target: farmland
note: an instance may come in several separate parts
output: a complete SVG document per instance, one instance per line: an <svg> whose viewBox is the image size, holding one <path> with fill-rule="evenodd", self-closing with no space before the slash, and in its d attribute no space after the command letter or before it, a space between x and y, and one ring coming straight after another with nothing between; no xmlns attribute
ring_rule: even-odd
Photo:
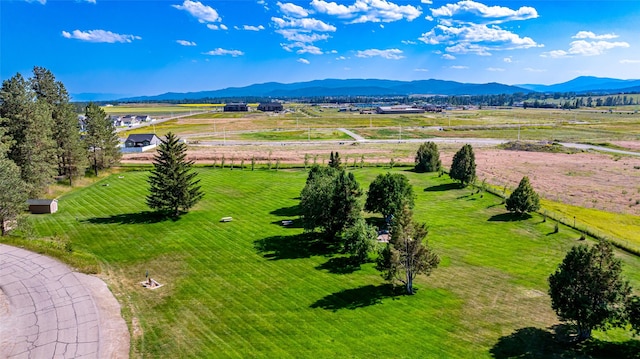
<svg viewBox="0 0 640 359"><path fill-rule="evenodd" d="M177 221L161 220L149 213L144 203L147 172L126 172L108 177L93 185L76 190L60 198L61 210L53 216L31 216L34 236L55 241L70 241L75 254L96 260L102 275L123 306L123 313L131 328L133 357L434 357L502 357L526 353L547 353L555 356L622 355L634 349L629 332L621 330L595 333L597 339L580 353L559 346L547 338L557 320L550 308L546 280L570 246L577 244L579 233L563 226L553 235L553 221L544 222L539 214L521 221L507 216L499 198L458 188L445 176L415 174L401 167L393 170L408 176L417 194L416 217L429 225L429 242L440 255L443 262L431 277L419 279L417 296L403 296L384 283L371 263L357 267L347 266L338 251L324 248L313 235L303 233L299 226L282 227L280 221L297 218L297 198L307 176L304 170L257 171L198 168L206 196L194 210ZM637 289L640 284L640 259L620 252L627 277ZM364 189L375 176L390 169L368 168L352 170ZM165 287L151 292L139 286L146 270ZM233 216L232 223L219 223L220 217ZM608 340L604 354L596 348ZM38 239L28 244L37 247Z"/></svg>

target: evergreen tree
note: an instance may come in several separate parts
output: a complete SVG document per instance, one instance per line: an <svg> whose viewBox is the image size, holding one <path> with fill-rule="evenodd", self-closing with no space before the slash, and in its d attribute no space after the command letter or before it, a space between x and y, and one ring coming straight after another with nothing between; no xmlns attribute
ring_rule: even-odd
<svg viewBox="0 0 640 359"><path fill-rule="evenodd" d="M341 169L342 167L341 159L338 152L336 150L335 155L333 151L330 154L330 159L328 163L328 166L332 168Z"/></svg>
<svg viewBox="0 0 640 359"><path fill-rule="evenodd" d="M120 149L118 147L119 143L113 123L101 107L92 102L86 107L85 117L86 115L86 136L85 143L89 152L90 161L96 176L98 175L98 170L108 168L118 163L121 157Z"/></svg>
<svg viewBox="0 0 640 359"><path fill-rule="evenodd" d="M425 172L438 172L441 168L441 163L439 155L439 151L436 143L432 142L426 142L421 144L417 152L415 159L415 171L420 173Z"/></svg>
<svg viewBox="0 0 640 359"><path fill-rule="evenodd" d="M572 247L556 271L549 278L549 292L552 306L561 320L575 323L578 330L578 339L582 340L590 338L593 329L604 329L610 325L619 325L624 323L625 311L631 291L629 284L621 276L622 269L620 260L614 257L612 245L607 241L603 240L591 247L581 245Z"/></svg>
<svg viewBox="0 0 640 359"><path fill-rule="evenodd" d="M540 207L538 194L533 189L527 176L524 176L521 180L518 186L506 200L506 209L511 212L515 212L521 215L527 212L532 212L537 211Z"/></svg>
<svg viewBox="0 0 640 359"><path fill-rule="evenodd" d="M10 146L7 156L20 168L22 180L28 184L28 192L30 197L36 197L43 193L52 180L55 173L56 164L55 149L55 143L52 138L52 114L48 104L41 100L36 100L35 94L25 79L19 73L3 82L0 92L0 117L5 118L6 134L10 139Z"/></svg>
<svg viewBox="0 0 640 359"><path fill-rule="evenodd" d="M196 179L197 173L192 170L193 161L186 160L186 144L178 142L179 140L173 133L169 132L165 137L161 139L161 143L158 147L158 153L154 156L153 169L148 179L150 186L150 193L147 197L147 205L151 208L158 211L163 212L173 217L179 216L182 212L186 212L196 204L204 195L199 184L200 180Z"/></svg>
<svg viewBox="0 0 640 359"><path fill-rule="evenodd" d="M385 280L392 282L398 281L404 284L408 294L414 295L413 282L418 274L424 274L428 276L438 266L440 261L439 256L423 241L428 233L427 227L425 223L420 224L413 221L411 210L405 205L398 214L398 218L394 222L391 233L391 240L381 252L378 258L376 268L381 271Z"/></svg>
<svg viewBox="0 0 640 359"><path fill-rule="evenodd" d="M35 92L36 98L48 104L52 112L53 125L52 134L57 146L56 152L58 161L58 175L68 177L71 186L73 178L83 174L87 164L87 151L80 138L80 131L78 119L74 106L69 103L69 96L64 85L60 82L55 80L55 76L47 69L40 67L34 67L33 76L31 79L31 88Z"/></svg>
<svg viewBox="0 0 640 359"><path fill-rule="evenodd" d="M20 214L27 209L27 187L21 178L20 168L7 158L0 153L0 227L1 235L4 236Z"/></svg>
<svg viewBox="0 0 640 359"><path fill-rule="evenodd" d="M472 146L468 144L466 144L454 155L449 175L451 178L460 182L462 186L466 186L474 181L476 177L476 170L475 157Z"/></svg>

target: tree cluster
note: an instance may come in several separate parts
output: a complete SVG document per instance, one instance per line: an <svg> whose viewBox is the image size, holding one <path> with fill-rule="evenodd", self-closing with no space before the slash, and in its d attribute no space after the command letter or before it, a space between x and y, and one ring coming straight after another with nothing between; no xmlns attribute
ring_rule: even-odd
<svg viewBox="0 0 640 359"><path fill-rule="evenodd" d="M100 161L96 168L107 168L119 160L118 140L113 126L103 111L99 122L93 121L97 117L92 115L87 121L88 134L82 139L76 106L70 103L70 97L63 83L57 80L49 70L41 67L34 67L32 78L26 79L19 73L2 82L0 93L0 160L2 164L4 180L0 184L0 190L3 194L2 212L3 234L7 228L5 224L16 218L24 208L23 198L41 196L56 177L67 179L72 186L74 179L83 175L88 165L89 151L93 151L93 158L100 157ZM15 181L16 175L20 179L20 183Z"/></svg>

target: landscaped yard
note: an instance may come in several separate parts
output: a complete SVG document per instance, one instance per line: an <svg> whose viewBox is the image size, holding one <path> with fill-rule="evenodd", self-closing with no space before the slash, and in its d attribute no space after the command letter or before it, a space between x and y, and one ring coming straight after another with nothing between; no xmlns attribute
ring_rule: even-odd
<svg viewBox="0 0 640 359"><path fill-rule="evenodd" d="M324 248L315 236L302 233L295 208L307 174L302 170L258 171L199 168L206 197L188 214L176 221L156 219L145 205L147 172L126 172L106 178L95 185L74 191L59 200L60 211L52 216L30 216L35 235L69 240L75 252L95 255L105 279L123 307L123 313L131 328L133 357L255 357L274 358L293 357L440 358L573 357L583 355L555 343L547 329L558 323L547 295L547 280L571 246L579 243L579 234L563 226L554 234L554 223L538 215L522 220L507 214L499 198L456 187L448 177L435 174L416 174L405 168L393 169L408 176L418 197L415 212L417 219L429 223L429 240L443 261L429 278L418 279L416 296L403 296L384 282L371 263L356 268L349 266L335 250ZM597 340L585 351L594 357L637 356L638 340L630 340L630 331L595 332ZM640 285L640 259L620 252L626 275L638 292ZM353 170L364 191L375 176L389 169L366 168ZM140 286L146 271L164 287L151 291ZM282 227L281 220L294 220L294 226ZM233 216L233 222L221 223L219 218Z"/></svg>

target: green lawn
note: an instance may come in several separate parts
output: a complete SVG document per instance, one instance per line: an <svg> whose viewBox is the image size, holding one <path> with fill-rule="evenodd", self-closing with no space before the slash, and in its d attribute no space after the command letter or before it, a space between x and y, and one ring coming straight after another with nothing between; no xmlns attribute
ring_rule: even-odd
<svg viewBox="0 0 640 359"><path fill-rule="evenodd" d="M506 214L498 198L488 195L472 194L472 189L458 189L448 178L396 169L409 177L417 194L415 217L429 224L429 241L443 260L431 277L418 279L416 296L402 296L385 283L370 263L353 269L333 250L324 249L313 236L305 235L298 226L282 227L279 221L296 218L296 205L307 174L303 170L257 171L198 168L206 195L194 210L177 221L157 221L148 211L145 202L147 172L129 172L109 177L92 186L75 191L59 199L59 213L30 217L36 235L70 240L76 253L87 253L98 258L103 276L121 303L132 334L132 357L201 358L218 357L311 358L440 358L575 357L583 354L556 344L546 329L557 322L546 294L548 275L555 269L568 249L578 243L579 234L561 225L560 232L552 235L553 223L536 215L520 221ZM638 348L638 341L629 341L630 332L621 330L595 334L597 338L582 357L611 357ZM640 290L640 259L621 253L627 278ZM388 169L365 168L353 170L363 189L378 174ZM146 271L165 287L152 291L140 287ZM233 216L231 223L219 223L220 217Z"/></svg>

